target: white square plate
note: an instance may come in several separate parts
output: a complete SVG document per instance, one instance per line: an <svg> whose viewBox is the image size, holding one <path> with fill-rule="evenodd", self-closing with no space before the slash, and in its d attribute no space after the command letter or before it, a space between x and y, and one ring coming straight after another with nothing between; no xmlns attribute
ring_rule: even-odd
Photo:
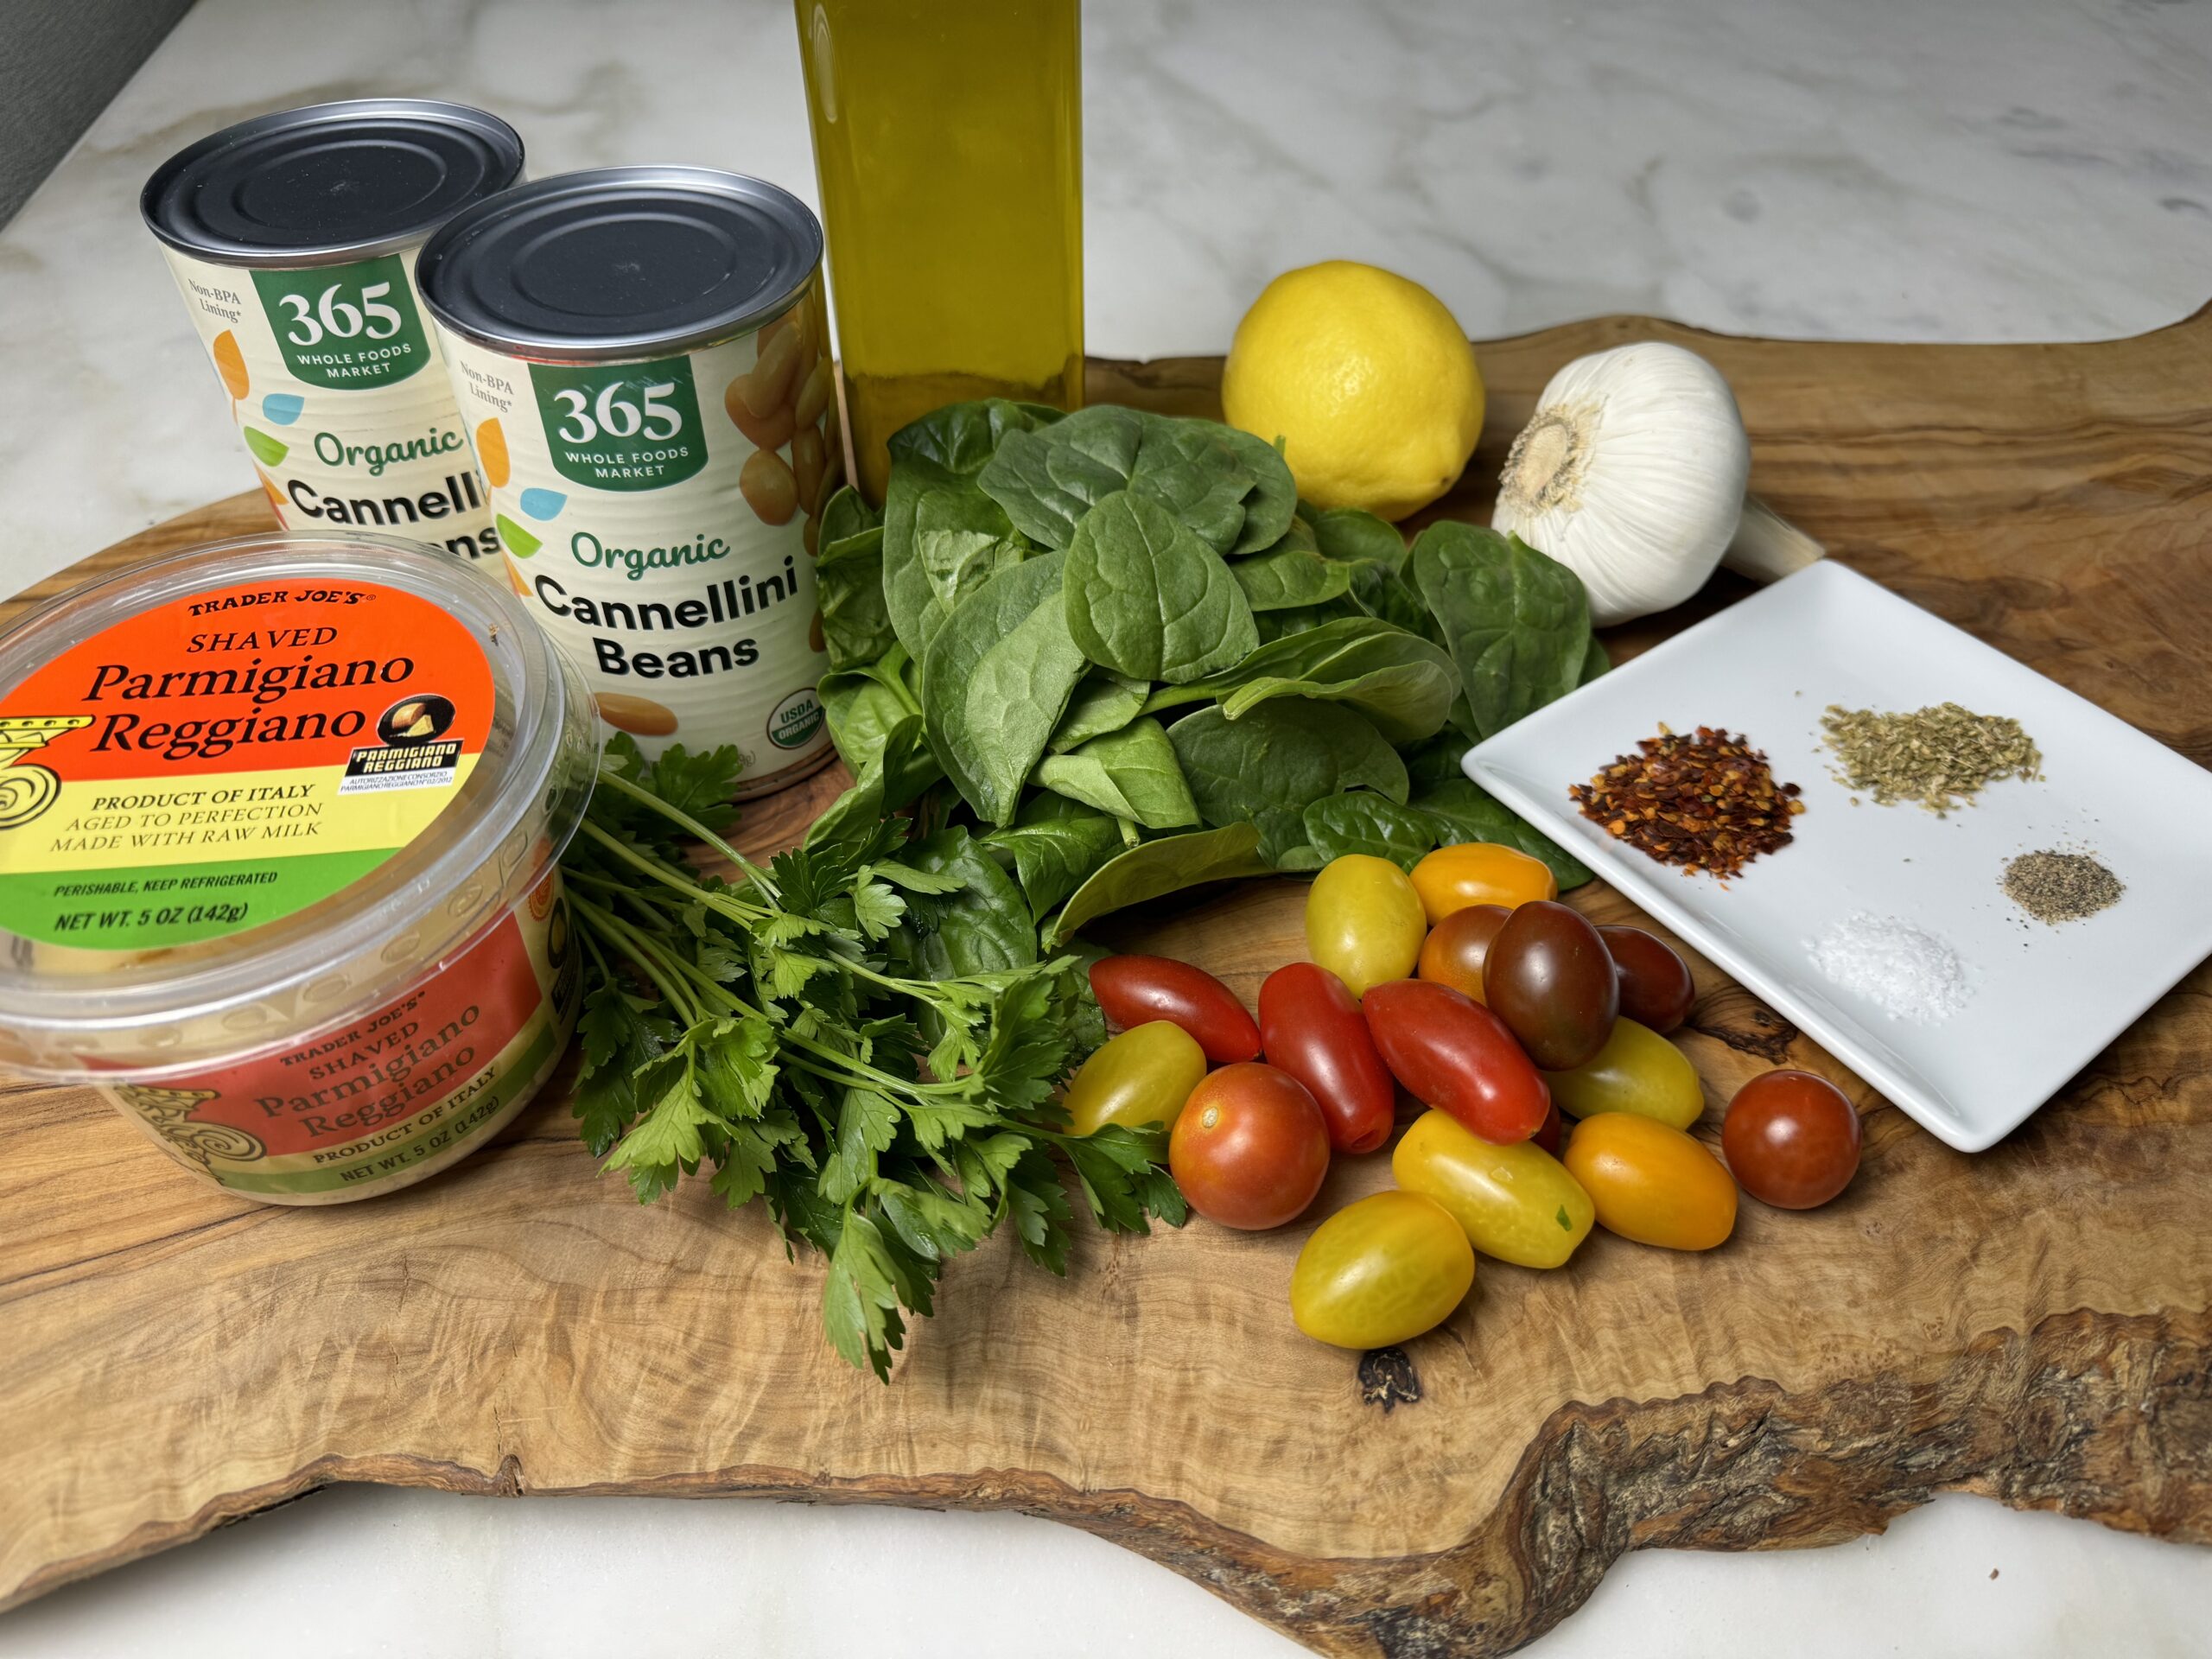
<svg viewBox="0 0 2212 1659"><path fill-rule="evenodd" d="M1836 563L1822 561L1692 628L1476 747L1465 760L1466 772L1821 1042L1888 1098L1955 1148L1980 1152L2018 1125L2212 949L2212 774L2045 677ZM1661 864L1582 818L1567 793L1665 723L1676 732L1724 726L1767 753L1777 780L1799 783L1808 810L1794 821L1795 843L1757 860L1726 884ZM1827 706L1908 711L1947 701L2018 719L2044 753L2042 781L2004 780L1942 819L1913 803L1853 804L1820 736ZM1950 1018L1929 1025L1889 1017L1873 1002L1831 983L1811 961L1812 942L1858 912L1903 918L1947 940L1966 967L1971 998ZM2028 918L1999 888L2003 865L2016 854L2049 848L2091 851L2126 885L2121 899L2098 915L2053 927Z"/></svg>

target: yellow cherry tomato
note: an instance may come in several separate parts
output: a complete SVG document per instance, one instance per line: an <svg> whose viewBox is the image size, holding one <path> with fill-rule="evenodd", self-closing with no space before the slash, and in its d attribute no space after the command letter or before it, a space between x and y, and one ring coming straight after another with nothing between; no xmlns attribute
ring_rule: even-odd
<svg viewBox="0 0 2212 1659"><path fill-rule="evenodd" d="M1305 913L1307 944L1313 961L1340 977L1357 998L1375 984L1411 976L1427 932L1422 904L1406 873L1386 859L1363 855L1348 855L1335 859L1318 874L1309 891Z"/></svg>
<svg viewBox="0 0 2212 1659"><path fill-rule="evenodd" d="M1452 1215L1475 1249L1491 1256L1524 1267L1548 1269L1563 1265L1589 1233L1596 1213L1591 1198L1564 1166L1529 1140L1502 1145L1482 1140L1444 1111L1429 1110L1408 1129L1392 1154L1392 1172L1399 1188L1434 1199Z"/></svg>
<svg viewBox="0 0 2212 1659"><path fill-rule="evenodd" d="M1439 848L1418 861L1410 877L1432 927L1452 912L1477 905L1494 904L1510 908L1532 900L1557 899L1558 888L1554 874L1540 860L1506 845L1485 842L1469 842Z"/></svg>
<svg viewBox="0 0 2212 1659"><path fill-rule="evenodd" d="M1616 1020L1610 1037L1595 1058L1573 1070L1543 1073L1554 1101L1569 1116L1585 1119L1606 1112L1630 1112L1656 1120L1675 1129L1688 1129L1705 1109L1702 1090L1694 1065L1673 1044L1645 1027L1622 1016Z"/></svg>
<svg viewBox="0 0 2212 1659"><path fill-rule="evenodd" d="M1573 1131L1564 1154L1564 1165L1591 1196L1599 1224L1616 1234L1643 1243L1683 1250L1707 1250L1727 1240L1732 1230L1738 1204L1737 1186L1726 1170L1703 1145L1681 1131L1647 1116L1624 1112L1608 1112L1584 1119Z"/></svg>
<svg viewBox="0 0 2212 1659"><path fill-rule="evenodd" d="M1154 1123L1170 1128L1206 1072L1205 1056L1197 1041L1179 1026L1166 1020L1154 1020L1131 1027L1111 1039L1091 1055L1068 1086L1065 1101L1073 1135L1087 1135L1110 1123L1135 1128Z"/></svg>
<svg viewBox="0 0 2212 1659"><path fill-rule="evenodd" d="M1465 1235L1449 1212L1431 1198L1410 1192L1382 1192L1357 1202L1328 1218L1310 1236L1294 1268L1290 1290L1293 1319L1307 1336L1338 1347L1364 1350L1406 1342L1440 1324L1464 1299L1473 1281L1476 1262Z"/></svg>

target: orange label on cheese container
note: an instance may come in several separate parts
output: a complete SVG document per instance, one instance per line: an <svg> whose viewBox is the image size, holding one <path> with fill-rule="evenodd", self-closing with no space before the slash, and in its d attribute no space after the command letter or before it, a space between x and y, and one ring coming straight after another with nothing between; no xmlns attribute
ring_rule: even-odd
<svg viewBox="0 0 2212 1659"><path fill-rule="evenodd" d="M188 944L245 931L292 913L343 890L423 834L458 794L482 753L494 704L490 663L467 627L422 596L373 583L291 578L196 592L131 615L53 658L0 698L0 927L34 940L92 950L137 950Z"/></svg>

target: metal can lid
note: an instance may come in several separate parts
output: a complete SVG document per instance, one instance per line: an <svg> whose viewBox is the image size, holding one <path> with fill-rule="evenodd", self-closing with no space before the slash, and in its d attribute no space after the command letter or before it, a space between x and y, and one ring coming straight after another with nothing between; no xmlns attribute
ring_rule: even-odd
<svg viewBox="0 0 2212 1659"><path fill-rule="evenodd" d="M270 113L232 125L177 152L155 170L142 192L141 212L153 233L179 251L219 264L278 268L321 265L388 254L418 243L458 210L510 187L521 176L524 153L519 136L504 120L468 106L435 100L385 98L344 100Z"/></svg>
<svg viewBox="0 0 2212 1659"><path fill-rule="evenodd" d="M747 333L786 311L811 280L823 256L822 229L811 211L791 193L760 180L705 168L653 166L590 169L536 181L460 213L429 239L417 259L416 281L426 303L444 327L481 346L521 357L557 361L630 359L696 349Z"/></svg>

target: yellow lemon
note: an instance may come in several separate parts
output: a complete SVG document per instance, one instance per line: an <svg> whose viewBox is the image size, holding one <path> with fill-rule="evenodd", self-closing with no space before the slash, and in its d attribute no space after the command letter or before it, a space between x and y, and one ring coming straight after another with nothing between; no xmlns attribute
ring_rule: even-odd
<svg viewBox="0 0 2212 1659"><path fill-rule="evenodd" d="M1350 261L1330 261L1281 274L1262 291L1236 329L1222 382L1224 410L1230 423L1271 442L1281 439L1301 498L1324 508L1358 506L1395 521L1443 495L1463 470L1481 432L1484 391L1472 348L1447 308L1421 285L1382 270Z"/></svg>

